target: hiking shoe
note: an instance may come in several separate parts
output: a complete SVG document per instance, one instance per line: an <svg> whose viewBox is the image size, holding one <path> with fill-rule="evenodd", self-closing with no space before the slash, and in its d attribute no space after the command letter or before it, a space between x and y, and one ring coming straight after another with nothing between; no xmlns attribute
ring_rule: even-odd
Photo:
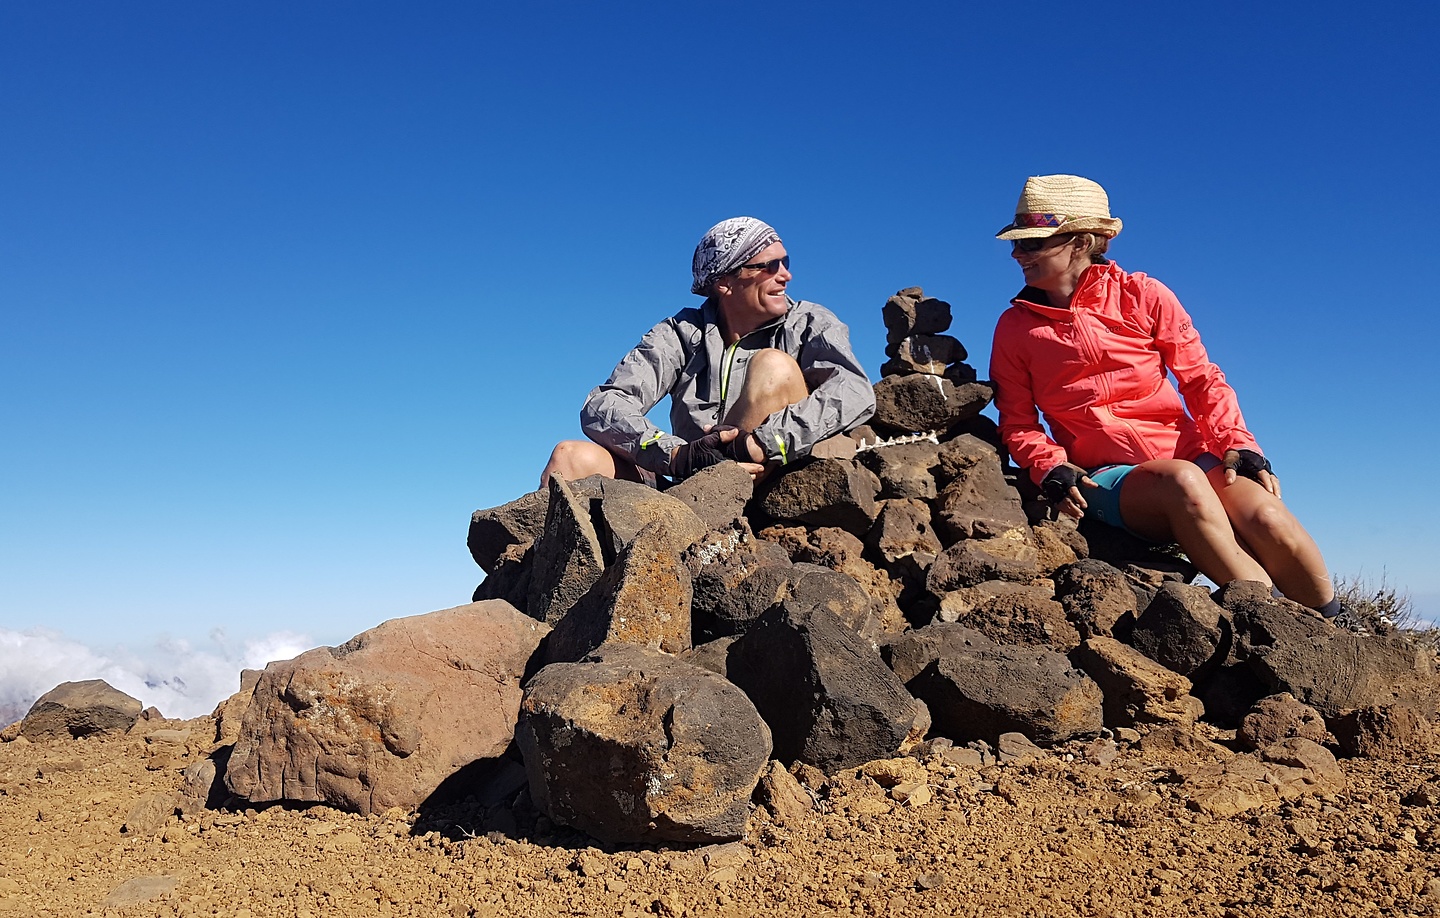
<svg viewBox="0 0 1440 918"><path fill-rule="evenodd" d="M1336 628L1347 630L1357 635L1364 636L1370 635L1371 631L1367 623L1349 607L1342 605L1341 610L1330 620Z"/></svg>

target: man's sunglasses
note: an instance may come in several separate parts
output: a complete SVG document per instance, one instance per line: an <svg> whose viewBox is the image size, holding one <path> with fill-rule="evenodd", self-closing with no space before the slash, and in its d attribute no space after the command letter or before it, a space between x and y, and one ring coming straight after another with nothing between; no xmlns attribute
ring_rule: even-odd
<svg viewBox="0 0 1440 918"><path fill-rule="evenodd" d="M769 274L776 274L782 266L788 270L790 266L790 255L783 256L783 257L766 261L741 265L735 270L748 269L753 269Z"/></svg>

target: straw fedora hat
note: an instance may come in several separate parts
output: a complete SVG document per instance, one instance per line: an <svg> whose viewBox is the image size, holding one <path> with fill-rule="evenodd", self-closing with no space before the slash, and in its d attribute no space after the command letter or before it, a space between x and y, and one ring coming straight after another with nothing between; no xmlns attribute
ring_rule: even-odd
<svg viewBox="0 0 1440 918"><path fill-rule="evenodd" d="M1122 230L1122 220L1110 216L1108 196L1099 184L1083 177L1061 174L1029 177L1026 181L1016 208L1015 220L995 234L1001 240L1048 237L1059 233L1086 232L1113 238Z"/></svg>

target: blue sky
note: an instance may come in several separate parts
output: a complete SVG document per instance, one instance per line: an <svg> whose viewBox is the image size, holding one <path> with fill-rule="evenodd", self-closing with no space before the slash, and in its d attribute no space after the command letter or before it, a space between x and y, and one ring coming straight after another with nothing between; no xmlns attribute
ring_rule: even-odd
<svg viewBox="0 0 1440 918"><path fill-rule="evenodd" d="M1440 617L1437 529L1426 485L1436 445L1434 217L1438 14L1414 5L1135 6L795 5L174 3L0 5L0 550L0 624L24 657L26 633L156 662L146 679L163 682L175 646L216 653L285 633L314 644L338 642L385 619L465 602L481 575L463 547L468 513L531 490L551 443L576 435L579 401L653 322L689 304L689 256L700 233L722 217L751 213L777 226L794 258L792 292L838 312L872 374L884 359L879 307L894 290L916 284L955 304L954 328L983 374L994 320L1021 283L1006 246L994 240L1027 175L1071 171L1103 182L1126 228L1110 251L1121 265L1165 280L1186 304L1284 482L1286 497L1342 575L1386 576Z"/></svg>

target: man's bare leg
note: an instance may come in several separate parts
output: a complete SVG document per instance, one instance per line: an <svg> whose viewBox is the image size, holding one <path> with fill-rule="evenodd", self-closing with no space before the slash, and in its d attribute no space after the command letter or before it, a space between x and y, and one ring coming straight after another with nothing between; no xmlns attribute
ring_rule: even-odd
<svg viewBox="0 0 1440 918"><path fill-rule="evenodd" d="M722 423L740 428L744 433L752 460L757 463L765 462L765 455L751 433L772 414L807 397L810 393L803 374L795 359L783 351L767 348L755 352L749 359L745 383L736 401L727 412Z"/></svg>
<svg viewBox="0 0 1440 918"><path fill-rule="evenodd" d="M635 465L593 442L581 440L567 440L559 443L554 449L541 475L540 486L542 490L548 488L551 474L557 473L568 482L595 475L641 482L641 477Z"/></svg>

